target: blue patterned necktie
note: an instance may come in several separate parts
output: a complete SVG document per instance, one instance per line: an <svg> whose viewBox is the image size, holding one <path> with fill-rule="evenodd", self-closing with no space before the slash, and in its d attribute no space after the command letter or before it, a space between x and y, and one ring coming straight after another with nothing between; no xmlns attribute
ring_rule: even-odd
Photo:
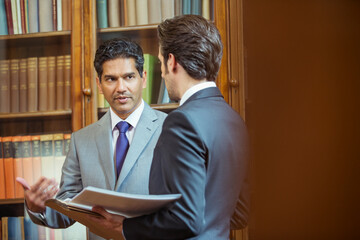
<svg viewBox="0 0 360 240"><path fill-rule="evenodd" d="M116 126L119 131L119 135L116 144L116 160L117 178L118 178L125 159L129 147L129 143L125 133L127 133L126 132L130 126L127 122L124 121L120 121Z"/></svg>

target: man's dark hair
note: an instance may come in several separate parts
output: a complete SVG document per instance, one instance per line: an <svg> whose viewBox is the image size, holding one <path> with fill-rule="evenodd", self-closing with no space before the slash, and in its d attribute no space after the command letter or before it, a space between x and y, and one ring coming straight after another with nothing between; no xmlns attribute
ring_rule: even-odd
<svg viewBox="0 0 360 240"><path fill-rule="evenodd" d="M112 60L119 58L134 58L135 62L135 66L141 77L143 76L143 68L144 60L142 48L136 43L130 40L126 39L115 38L115 39L108 40L102 43L98 48L96 52L94 62L94 66L97 72L98 76L101 82L101 78L103 71L103 66L102 66L105 61Z"/></svg>
<svg viewBox="0 0 360 240"><path fill-rule="evenodd" d="M158 25L158 35L161 53L164 58L165 68L170 52L174 55L176 60L186 71L192 78L200 80L205 78L210 81L215 81L220 67L222 56L223 46L219 32L214 25L201 16L197 15L184 15L168 19Z"/></svg>

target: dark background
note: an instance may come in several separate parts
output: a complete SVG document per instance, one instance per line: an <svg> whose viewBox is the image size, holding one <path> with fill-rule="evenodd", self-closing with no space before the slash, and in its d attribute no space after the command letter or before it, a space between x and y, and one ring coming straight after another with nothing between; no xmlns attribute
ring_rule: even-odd
<svg viewBox="0 0 360 240"><path fill-rule="evenodd" d="M251 163L252 209L249 227L251 240L270 239L360 239L359 191L360 187L360 22L360 0L243 0L246 95L246 121L249 129L252 151Z"/></svg>

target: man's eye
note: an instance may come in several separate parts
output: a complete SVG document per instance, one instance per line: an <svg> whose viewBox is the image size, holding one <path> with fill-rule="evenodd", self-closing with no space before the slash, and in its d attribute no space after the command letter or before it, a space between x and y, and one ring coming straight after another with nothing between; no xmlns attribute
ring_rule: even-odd
<svg viewBox="0 0 360 240"><path fill-rule="evenodd" d="M128 75L126 78L130 80L134 78L136 76L132 75Z"/></svg>

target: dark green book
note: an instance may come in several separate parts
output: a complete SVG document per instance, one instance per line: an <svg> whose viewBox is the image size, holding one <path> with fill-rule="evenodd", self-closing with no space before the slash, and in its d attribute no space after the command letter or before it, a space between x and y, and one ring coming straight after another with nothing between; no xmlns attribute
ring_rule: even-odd
<svg viewBox="0 0 360 240"><path fill-rule="evenodd" d="M97 14L98 28L108 28L108 22L107 5L107 0L97 0L96 2Z"/></svg>

